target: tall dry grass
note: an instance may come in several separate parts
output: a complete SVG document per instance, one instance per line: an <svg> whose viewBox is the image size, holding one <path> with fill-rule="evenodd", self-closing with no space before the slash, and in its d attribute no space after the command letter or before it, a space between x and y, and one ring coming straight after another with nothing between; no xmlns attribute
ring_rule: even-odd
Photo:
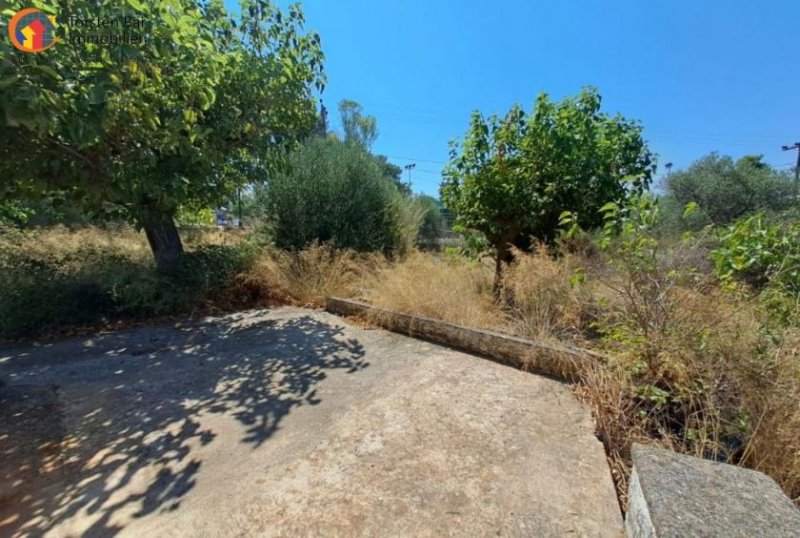
<svg viewBox="0 0 800 538"><path fill-rule="evenodd" d="M692 245L670 249L648 274L630 275L596 251L566 253L554 258L543 247L532 253L517 252L514 264L504 273L504 298L496 302L491 292L492 269L457 257L415 254L400 262L385 265L362 283L361 295L376 306L436 318L454 323L515 333L528 338L556 340L602 350L614 357L608 365L597 364L587 370L574 390L594 410L598 437L604 442L624 507L632 442L654 443L677 451L757 469L771 475L794 500L800 495L800 335L798 328L771 329L759 299L724 292L705 271L702 248Z"/></svg>
<svg viewBox="0 0 800 538"><path fill-rule="evenodd" d="M576 255L566 254L557 258L552 257L544 245L538 245L531 254L514 250L514 261L503 276L505 304L509 312L509 325L514 333L521 336L541 340L558 340L576 342L591 328L593 306L590 288L592 284L585 281L585 272Z"/></svg>
<svg viewBox="0 0 800 538"><path fill-rule="evenodd" d="M362 287L362 296L374 306L442 320L457 324L506 331L507 326L504 312L494 304L492 296L492 271L479 263L471 262L460 257L448 256L438 257L420 253L416 253L399 262L384 266L371 278L365 281Z"/></svg>
<svg viewBox="0 0 800 538"><path fill-rule="evenodd" d="M338 250L329 245L315 244L301 251L285 251L274 249L265 250L251 269L240 276L240 284L247 289L262 290L263 294L277 300L307 306L318 307L323 306L326 297L335 296L351 298L359 296L366 282L383 267L389 263L382 254L363 254L348 250Z"/></svg>
<svg viewBox="0 0 800 538"><path fill-rule="evenodd" d="M609 265L617 269L599 275L587 274L587 280L598 280L592 291L594 305L601 305L594 323L602 338L588 344L600 345L614 359L607 365L597 365L586 372L576 392L593 408L599 436L607 448L621 496L626 492L631 442L638 441L656 443L676 451L757 469L771 475L794 500L800 495L800 365L796 359L798 352L798 328L775 326L758 297L725 292L708 274L696 268L697 249L690 245L686 248L675 248L646 271L626 272L624 262Z"/></svg>
<svg viewBox="0 0 800 538"><path fill-rule="evenodd" d="M22 231L9 230L0 234L0 248L20 250L34 257L57 257L85 250L122 255L137 259L144 259L152 256L144 231L137 231L133 227L125 225L102 227L95 226L73 227L58 225L51 227ZM242 230L233 230L213 228L184 228L179 231L185 246L189 251L207 245L226 246L237 244L246 239L246 232Z"/></svg>

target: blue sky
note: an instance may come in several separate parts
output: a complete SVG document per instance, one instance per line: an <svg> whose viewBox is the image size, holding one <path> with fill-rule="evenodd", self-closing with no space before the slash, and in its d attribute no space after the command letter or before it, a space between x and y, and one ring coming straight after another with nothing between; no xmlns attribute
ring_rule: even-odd
<svg viewBox="0 0 800 538"><path fill-rule="evenodd" d="M339 128L334 107L343 97L356 100L378 119L379 137L373 149L397 164L417 163L411 179L415 190L436 195L449 140L464 133L471 110L503 113L516 101L529 110L536 95L544 90L557 99L578 92L585 84L599 87L605 111L641 120L651 148L659 154L659 176L666 161L680 169L711 150L730 155L763 154L771 164L788 170L796 155L780 150L781 145L800 141L800 34L800 3L796 0L647 0L559 0L478 2L461 0L393 1L309 0L302 2L308 25L321 34L329 83L322 97L331 112L332 128Z"/></svg>

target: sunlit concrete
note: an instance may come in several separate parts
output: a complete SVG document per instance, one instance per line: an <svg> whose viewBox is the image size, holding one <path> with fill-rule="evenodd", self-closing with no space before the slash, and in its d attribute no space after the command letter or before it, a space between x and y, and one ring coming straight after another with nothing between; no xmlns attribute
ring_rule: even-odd
<svg viewBox="0 0 800 538"><path fill-rule="evenodd" d="M566 385L461 353L383 331L361 329L323 312L283 307L272 311L253 311L181 326L143 328L45 345L0 348L0 480L0 535L5 536L251 536L619 536L622 532L621 519L601 444L593 436L590 415L574 398Z"/></svg>

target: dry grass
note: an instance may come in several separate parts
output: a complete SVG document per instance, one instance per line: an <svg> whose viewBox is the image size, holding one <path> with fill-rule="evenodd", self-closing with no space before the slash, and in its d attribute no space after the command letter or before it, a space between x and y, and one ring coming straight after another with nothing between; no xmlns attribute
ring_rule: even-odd
<svg viewBox="0 0 800 538"><path fill-rule="evenodd" d="M297 253L275 250L265 251L253 268L240 277L243 286L265 290L273 297L292 303L306 306L321 307L328 296L353 297L358 296L365 282L381 268L387 264L385 257L379 254L361 254L350 251L339 251L327 245L314 245Z"/></svg>
<svg viewBox="0 0 800 538"><path fill-rule="evenodd" d="M752 431L742 455L741 460L744 465L757 469L775 478L796 503L800 502L800 330L794 330L784 336L783 342L774 349L768 361L762 365L765 381L759 390L744 394L748 407L753 409L755 419Z"/></svg>
<svg viewBox="0 0 800 538"><path fill-rule="evenodd" d="M704 278L682 278L657 271L647 276L652 285L638 288L629 275L616 274L596 291L604 297L598 321L604 336L600 343L615 357L609 366L598 366L587 371L576 392L593 408L599 436L606 446L621 496L626 492L631 442L652 442L677 451L757 469L771 475L793 499L800 495L800 374L797 329L771 327L757 299L725 293Z"/></svg>
<svg viewBox="0 0 800 538"><path fill-rule="evenodd" d="M609 365L598 364L586 371L575 391L594 410L598 435L605 445L624 508L630 462L630 447L633 442L655 443L670 449L758 469L772 476L793 499L800 495L800 332L795 328L768 333L765 315L758 300L723 292L705 271L696 271L696 261L704 257L692 246L671 251L662 268L634 277L597 260L597 252L566 254L555 259L541 249L531 254L519 253L504 277L505 299L501 304L492 299L490 268L458 258L415 254L401 262L382 266L373 278L364 280L363 297L376 306L440 319L454 323L505 331L536 339L560 340L613 353L614 359Z"/></svg>
<svg viewBox="0 0 800 538"><path fill-rule="evenodd" d="M31 231L0 234L0 247L21 248L33 257L57 257L85 250L92 250L105 253L123 255L136 259L144 259L152 256L145 234L129 226L124 225L108 227L100 227L90 226L74 228L59 225L53 227L37 229ZM187 228L180 231L185 246L189 251L204 245L231 245L241 242L246 236L246 232L239 230L228 230L213 228Z"/></svg>
<svg viewBox="0 0 800 538"><path fill-rule="evenodd" d="M576 257L568 254L559 258L552 257L542 245L531 254L515 251L515 261L505 273L503 280L507 304L511 311L510 325L514 333L524 337L542 340L576 340L588 330L591 320L592 302L588 284L583 281L583 270L577 262Z"/></svg>
<svg viewBox="0 0 800 538"><path fill-rule="evenodd" d="M492 298L492 273L485 266L456 257L436 257L416 252L401 262L381 268L374 277L365 282L362 294L365 299L375 306L427 317L440 319L456 324L502 330L507 328L504 313L494 305Z"/></svg>

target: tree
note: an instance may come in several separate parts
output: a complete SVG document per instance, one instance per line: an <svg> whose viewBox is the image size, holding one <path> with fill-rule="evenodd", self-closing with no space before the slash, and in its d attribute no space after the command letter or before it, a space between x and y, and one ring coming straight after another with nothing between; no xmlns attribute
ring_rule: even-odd
<svg viewBox="0 0 800 538"><path fill-rule="evenodd" d="M6 39L0 42L0 174L4 179L0 194L5 198L37 197L53 191L65 191L89 214L121 213L136 226L144 229L159 267L169 269L180 259L183 248L173 219L179 207L204 207L233 194L240 185L261 180L279 165L286 151L312 129L315 119L313 90L321 91L324 84L319 36L302 32L304 16L295 4L284 13L266 0L241 0L241 15L229 16L222 1L168 0L74 0L60 3L58 14L49 2L34 1L32 5L63 19L74 17L85 19L137 17L146 22L144 43L92 44L71 43L69 34L52 48L37 55L18 51ZM6 0L0 0L5 19L10 7Z"/></svg>
<svg viewBox="0 0 800 538"><path fill-rule="evenodd" d="M312 136L323 137L327 136L328 132L328 113L327 109L321 99L320 101L319 106L319 114L313 130L311 134Z"/></svg>
<svg viewBox="0 0 800 538"><path fill-rule="evenodd" d="M369 150L377 138L378 134L377 127L377 119L373 116L363 114L363 107L355 101L351 100L342 100L338 106L344 131L344 141L350 143L355 143Z"/></svg>
<svg viewBox="0 0 800 538"><path fill-rule="evenodd" d="M360 251L378 251L389 252L402 250L415 239L419 226L407 203L411 199L401 195L370 154L359 145L349 144L333 139L309 138L297 151L291 154L287 168L276 174L263 186L258 189L255 202L264 218L270 223L276 245L281 248L295 250L304 248L316 241L333 243L337 248L348 248Z"/></svg>
<svg viewBox="0 0 800 538"><path fill-rule="evenodd" d="M602 224L601 206L609 202L621 202L633 192L640 192L648 187L654 171L654 158L644 142L640 124L617 115L611 116L600 112L601 99L596 89L585 89L577 96L553 103L545 93L538 97L532 114L528 117L519 105L514 105L504 118L493 116L486 119L478 112L474 112L463 142L453 141L441 188L442 202L456 214L455 224L463 229L471 229L483 233L493 249L496 264L495 291L499 291L502 263L511 261L510 247L529 248L531 239L553 241L561 213L569 210L582 228L592 228Z"/></svg>
<svg viewBox="0 0 800 538"><path fill-rule="evenodd" d="M400 192L405 195L411 195L412 190L410 184L402 180L402 168L388 161L388 157L381 155L375 155L374 157L377 163L381 168L384 175L392 180L395 184Z"/></svg>
<svg viewBox="0 0 800 538"><path fill-rule="evenodd" d="M344 141L357 144L369 151L374 143L378 136L377 121L374 116L365 116L361 105L352 100L342 100L339 104L339 109L341 120L345 133ZM388 157L383 155L374 155L375 160L382 169L385 175L391 178L402 194L411 195L412 190L410 184L403 181L402 176L402 168L388 161Z"/></svg>
<svg viewBox="0 0 800 538"><path fill-rule="evenodd" d="M444 230L444 224L440 213L438 201L433 197L419 193L415 198L417 202L424 212L423 221L418 234L418 242L428 246L442 237Z"/></svg>
<svg viewBox="0 0 800 538"><path fill-rule="evenodd" d="M688 169L672 173L667 182L668 194L676 199L680 208L694 201L699 207L699 217L697 222L721 225L729 224L743 216L760 211L780 212L790 208L795 202L794 192L795 186L790 176L776 171L763 161L762 156L745 156L736 161L729 157L712 153L692 163Z"/></svg>

